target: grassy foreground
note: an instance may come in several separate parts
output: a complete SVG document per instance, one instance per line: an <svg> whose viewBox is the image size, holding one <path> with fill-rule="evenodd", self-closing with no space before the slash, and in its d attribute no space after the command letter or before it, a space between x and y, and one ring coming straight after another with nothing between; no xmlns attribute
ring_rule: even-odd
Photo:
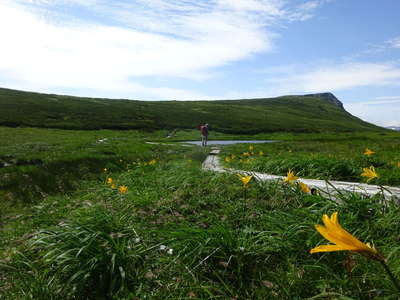
<svg viewBox="0 0 400 300"><path fill-rule="evenodd" d="M314 224L321 224L321 216L338 211L341 224L361 240L371 242L385 255L394 274L400 276L399 206L383 204L379 195L368 199L351 193L340 195L343 204L339 205L316 195L305 194L294 185L272 182L261 184L251 181L246 189L235 175L217 174L201 171L199 166L208 152L200 148L192 147L147 145L143 143L146 139L162 139L163 133L145 134L138 132L64 132L64 139L59 139L60 132L51 130L19 129L19 134L3 127L2 134L9 133L8 145L0 150L4 157L13 148L14 159L43 160L43 164L10 166L1 169L2 182L12 176L27 180L26 190L37 187L37 192L27 197L11 185L2 186L0 230L0 298L9 299L311 299L397 299L399 294L380 264L357 254L342 252L310 255L309 250L319 244L327 243L314 229ZM32 152L25 144L45 146L54 151ZM52 177L56 177L63 188L50 188ZM98 158L92 169L90 159L91 155ZM113 142L95 143L104 137ZM50 181L48 191L43 187L46 180ZM60 167L45 169L58 162ZM35 171L45 177L34 177ZM49 175L39 172L43 167ZM79 168L76 174L72 166Z"/></svg>

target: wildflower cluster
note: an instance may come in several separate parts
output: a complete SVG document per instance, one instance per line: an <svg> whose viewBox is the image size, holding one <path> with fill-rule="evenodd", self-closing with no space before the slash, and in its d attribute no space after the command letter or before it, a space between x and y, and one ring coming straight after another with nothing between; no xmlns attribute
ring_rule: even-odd
<svg viewBox="0 0 400 300"><path fill-rule="evenodd" d="M107 177L105 183L111 187L113 189L118 189L118 191L120 194L124 194L128 192L128 187L124 185L122 185L118 186L113 180L111 177Z"/></svg>
<svg viewBox="0 0 400 300"><path fill-rule="evenodd" d="M224 160L226 163L230 163L231 162L237 158L240 163L249 163L257 156L264 156L265 154L263 151L255 152L254 146L250 145L247 151L245 151L237 157L237 156L233 154L227 155L224 159Z"/></svg>
<svg viewBox="0 0 400 300"><path fill-rule="evenodd" d="M152 159L152 160L144 162L142 162L140 161L136 163L139 166L152 166L157 164L157 160L156 159Z"/></svg>
<svg viewBox="0 0 400 300"><path fill-rule="evenodd" d="M361 176L366 177L367 179L367 183L373 179L379 177L375 170L374 166L371 165L369 168L363 168L363 173L362 171ZM375 152L368 148L366 148L364 154L365 155L369 157L375 153Z"/></svg>
<svg viewBox="0 0 400 300"><path fill-rule="evenodd" d="M305 193L311 193L311 191L307 184L304 183L300 181L297 181L299 177L295 176L294 172L290 169L289 170L285 179L284 180L285 183L289 183L292 184L296 182L297 182L299 189Z"/></svg>

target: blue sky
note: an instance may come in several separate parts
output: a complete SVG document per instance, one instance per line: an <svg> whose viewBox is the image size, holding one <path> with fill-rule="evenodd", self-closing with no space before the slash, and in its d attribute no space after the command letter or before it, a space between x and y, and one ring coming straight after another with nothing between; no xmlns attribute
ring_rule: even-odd
<svg viewBox="0 0 400 300"><path fill-rule="evenodd" d="M400 126L400 0L170 0L0 0L0 32L3 40L0 49L0 87L84 96L150 100L167 99L185 100L250 98L323 92L332 92L342 101L349 112L370 122L384 126Z"/></svg>

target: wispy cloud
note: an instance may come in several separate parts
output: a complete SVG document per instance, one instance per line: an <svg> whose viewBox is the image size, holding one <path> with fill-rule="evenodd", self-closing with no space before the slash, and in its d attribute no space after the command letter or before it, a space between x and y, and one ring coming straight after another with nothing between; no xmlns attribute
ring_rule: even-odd
<svg viewBox="0 0 400 300"><path fill-rule="evenodd" d="M327 3L335 1L336 0L311 0L302 3L297 6L295 10L291 11L287 16L290 21L304 21L309 19L315 16L315 13L318 8L323 5Z"/></svg>
<svg viewBox="0 0 400 300"><path fill-rule="evenodd" d="M394 38L388 41L387 42L388 45L392 48L396 48L400 49L400 37L396 37L398 38Z"/></svg>
<svg viewBox="0 0 400 300"><path fill-rule="evenodd" d="M152 89L135 83L135 77L163 76L199 80L208 79L214 69L250 57L254 54L271 51L274 47L275 34L272 25L277 22L285 22L297 15L297 20L301 20L318 6L309 3L308 8L290 5L285 0L212 0L208 1L176 0L137 0L133 1L119 0L114 1L96 0L2 0L0 4L0 31L2 38L2 45L0 49L0 69L2 81L23 88L45 87L49 89L58 89L70 87L103 91L114 91L122 93L127 97L149 93L150 97L161 98L173 95L175 90L178 97L199 93L163 87ZM307 6L308 1L301 1Z"/></svg>
<svg viewBox="0 0 400 300"><path fill-rule="evenodd" d="M349 103L345 104L345 108L354 115L363 119L381 126L387 127L392 126L400 126L400 96L390 96L386 97L377 97L374 99L360 103L361 102L357 102Z"/></svg>
<svg viewBox="0 0 400 300"><path fill-rule="evenodd" d="M331 64L325 65L314 68L307 68L307 66L298 67L294 72L292 65L290 73L283 73L278 77L274 77L267 80L267 86L274 86L279 92L290 93L300 93L332 91L346 90L357 87L370 86L400 86L400 67L396 64L388 63L349 62L351 63Z"/></svg>

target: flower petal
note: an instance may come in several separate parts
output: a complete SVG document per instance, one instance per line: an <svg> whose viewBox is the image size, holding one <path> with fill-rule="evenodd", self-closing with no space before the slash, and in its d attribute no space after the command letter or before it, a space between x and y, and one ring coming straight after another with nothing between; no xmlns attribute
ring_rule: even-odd
<svg viewBox="0 0 400 300"><path fill-rule="evenodd" d="M337 251L341 251L350 250L348 249L338 245L320 245L310 250L310 252L311 254L321 252L328 252Z"/></svg>
<svg viewBox="0 0 400 300"><path fill-rule="evenodd" d="M331 236L334 236L335 241L331 240L327 238L327 239L336 244L338 243L341 244L346 244L348 247L353 248L355 247L361 250L363 250L367 249L366 245L360 241L351 234L341 227L338 220L338 213L336 212L332 214L331 218L330 218L326 215L324 215L323 220L328 232L329 232Z"/></svg>
<svg viewBox="0 0 400 300"><path fill-rule="evenodd" d="M368 252L372 254L378 253L376 249L371 247L367 245L360 241L351 234L341 227L338 220L338 212L334 212L330 218L326 215L323 216L323 221L325 226L320 225L316 225L315 227L319 233L331 242L347 250L361 252Z"/></svg>
<svg viewBox="0 0 400 300"><path fill-rule="evenodd" d="M326 239L331 242L337 245L348 248L353 248L351 243L348 243L345 239L345 241L336 235L336 233L330 230L326 227L321 225L315 225L316 230Z"/></svg>

